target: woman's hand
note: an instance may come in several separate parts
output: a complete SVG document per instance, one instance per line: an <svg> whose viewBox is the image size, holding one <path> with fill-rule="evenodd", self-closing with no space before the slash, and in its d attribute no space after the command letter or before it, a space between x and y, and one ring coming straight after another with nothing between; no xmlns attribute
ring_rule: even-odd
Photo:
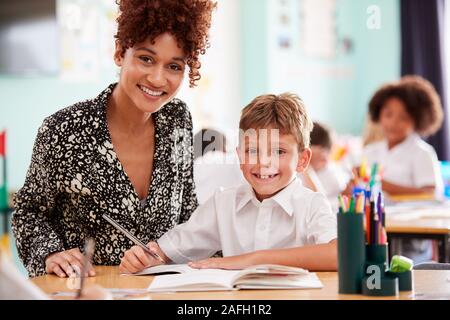
<svg viewBox="0 0 450 320"><path fill-rule="evenodd" d="M162 264L162 262L154 258L145 252L141 247L137 246L133 246L131 249L126 251L123 257L119 266L119 271L122 273L134 273L139 272L148 267ZM169 260L162 251L159 246L156 242L149 242L147 245L152 251L156 253L164 259L166 264Z"/></svg>
<svg viewBox="0 0 450 320"><path fill-rule="evenodd" d="M45 260L45 269L46 273L51 274L55 274L59 277L63 278L68 277L74 277L78 275L83 269L84 259L84 255L80 252L79 248L75 248L69 250L53 253L47 256ZM95 270L90 262L85 269L85 276L89 276L91 277L95 276Z"/></svg>
<svg viewBox="0 0 450 320"><path fill-rule="evenodd" d="M241 255L233 256L221 258L210 258L194 262L190 262L188 265L192 268L199 269L221 269L236 270L243 269L250 266L255 264L253 261L253 254L245 254Z"/></svg>

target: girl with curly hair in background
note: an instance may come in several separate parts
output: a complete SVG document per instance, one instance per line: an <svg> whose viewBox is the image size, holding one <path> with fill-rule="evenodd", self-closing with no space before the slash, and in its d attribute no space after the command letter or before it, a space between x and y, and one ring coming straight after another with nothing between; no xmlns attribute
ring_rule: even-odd
<svg viewBox="0 0 450 320"><path fill-rule="evenodd" d="M386 84L375 93L369 104L369 114L372 121L380 126L384 136L384 140L367 145L364 151L365 158L371 163L377 163L381 165L382 171L382 190L391 195L412 194L434 194L437 198L443 194L443 183L440 170L440 165L435 151L432 146L425 142L422 138L432 135L441 127L443 120L443 112L440 99L433 85L424 78L417 76L405 76L397 82ZM433 260L433 250L431 240L410 239L412 240L391 241L392 250L398 254L402 254L411 258L416 263Z"/></svg>
<svg viewBox="0 0 450 320"><path fill-rule="evenodd" d="M212 0L118 0L119 11L114 60L120 71L119 81L109 86L95 98L74 104L46 118L39 129L25 183L16 195L13 227L19 254L31 277L53 272L60 277L73 276L77 270L82 270L84 260L81 251L86 238L94 238L97 244L92 264L119 265L123 254L134 244L101 217L105 212L145 243L157 239L174 226L187 220L198 205L193 183L192 123L190 113L185 103L175 97L188 70L189 83L192 88L200 78L200 55L204 54L209 44L208 37L212 12L216 5ZM90 264L85 270L90 277L96 274Z"/></svg>
<svg viewBox="0 0 450 320"><path fill-rule="evenodd" d="M370 162L380 164L383 170L382 190L392 195L428 193L442 194L442 180L440 174L439 164L435 150L421 138L434 134L442 126L443 114L440 99L432 84L419 76L405 76L397 82L386 84L375 93L369 104L369 114L372 121L380 126L384 136L384 140L367 145L364 151L365 158Z"/></svg>

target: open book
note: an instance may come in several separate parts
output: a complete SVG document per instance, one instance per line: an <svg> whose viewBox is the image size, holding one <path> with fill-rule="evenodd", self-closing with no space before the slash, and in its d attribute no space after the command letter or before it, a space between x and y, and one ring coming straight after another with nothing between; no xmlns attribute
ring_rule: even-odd
<svg viewBox="0 0 450 320"><path fill-rule="evenodd" d="M300 268L290 267L278 265L262 265L252 266L242 270L202 269L200 270L191 268L186 265L166 265L148 268L139 274L153 274L173 272L179 274L168 274L156 276L153 280L148 289L151 292L198 291L215 291L245 289L305 289L322 288L323 286L316 274Z"/></svg>

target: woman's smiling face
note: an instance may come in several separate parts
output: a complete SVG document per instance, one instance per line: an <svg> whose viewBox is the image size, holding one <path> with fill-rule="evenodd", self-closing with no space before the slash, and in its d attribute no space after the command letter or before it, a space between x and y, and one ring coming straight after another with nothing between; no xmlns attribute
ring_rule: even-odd
<svg viewBox="0 0 450 320"><path fill-rule="evenodd" d="M186 60L185 55L174 36L169 33L163 33L154 39L154 41L147 40L136 44L132 47L127 49L122 57L122 49L120 45L116 45L116 49L114 57L115 62L121 69L118 87L133 104L137 108L141 111L147 113L153 113L159 110L163 106L174 98L178 92L184 79L186 66Z"/></svg>

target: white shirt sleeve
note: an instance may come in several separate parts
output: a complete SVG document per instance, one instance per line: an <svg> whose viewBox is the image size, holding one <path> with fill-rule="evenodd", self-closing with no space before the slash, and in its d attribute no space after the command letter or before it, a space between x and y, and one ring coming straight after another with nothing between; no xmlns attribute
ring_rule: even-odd
<svg viewBox="0 0 450 320"><path fill-rule="evenodd" d="M321 244L328 243L333 240L337 238L337 220L336 213L332 212L330 204L327 200L323 194L316 193L311 200L309 218L306 223L307 235L307 244Z"/></svg>
<svg viewBox="0 0 450 320"><path fill-rule="evenodd" d="M416 187L434 186L437 187L439 186L438 179L441 179L439 164L437 157L434 151L430 150L423 150L414 155L414 162L413 166L414 178L414 183Z"/></svg>
<svg viewBox="0 0 450 320"><path fill-rule="evenodd" d="M175 263L186 263L190 261L194 261L210 257L215 253L221 249L219 232L215 197L217 193L205 203L199 206L194 212L188 221L175 227L164 234L157 242L164 253Z"/></svg>

